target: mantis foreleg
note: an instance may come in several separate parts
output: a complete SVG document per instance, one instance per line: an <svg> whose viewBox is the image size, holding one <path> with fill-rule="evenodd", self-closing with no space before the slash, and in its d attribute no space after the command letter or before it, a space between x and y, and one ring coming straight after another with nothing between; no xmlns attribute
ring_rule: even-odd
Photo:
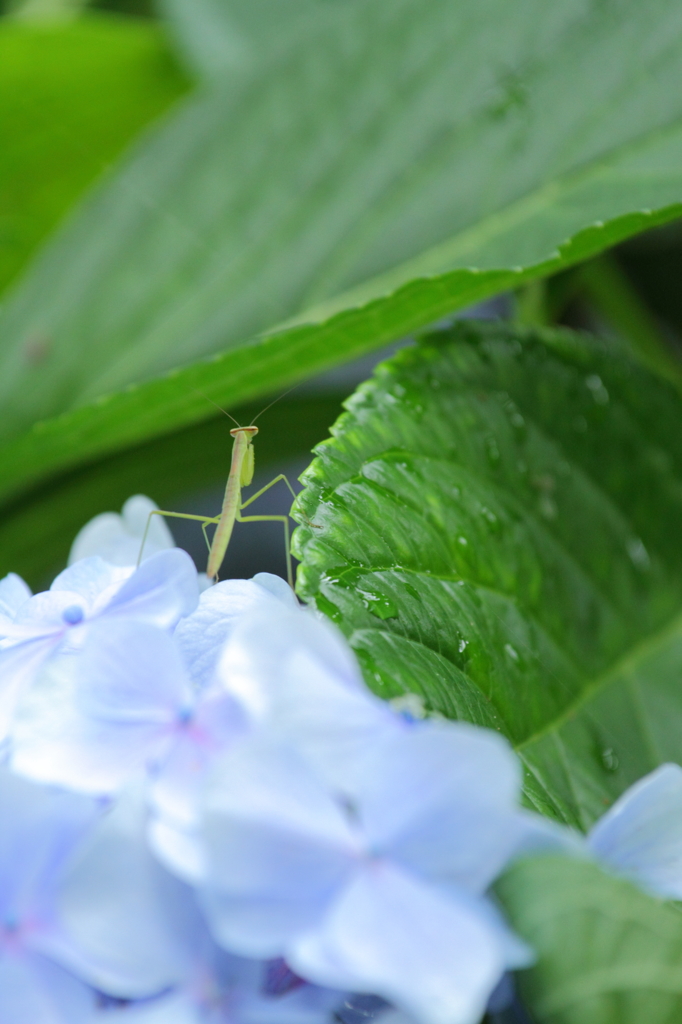
<svg viewBox="0 0 682 1024"><path fill-rule="evenodd" d="M294 499L298 496L297 495L285 474L280 474L241 504L241 510L243 510L259 497L273 486L280 481L284 481ZM304 515L303 517L307 524L315 528L321 528L320 526L309 521Z"/></svg>
<svg viewBox="0 0 682 1024"><path fill-rule="evenodd" d="M144 548L150 527L152 516L157 515L167 517L187 519L202 522L202 528L206 537L205 526L219 522L218 518L208 517L190 514L178 513L162 510L152 510L149 514L143 536L137 561L137 567L140 565Z"/></svg>

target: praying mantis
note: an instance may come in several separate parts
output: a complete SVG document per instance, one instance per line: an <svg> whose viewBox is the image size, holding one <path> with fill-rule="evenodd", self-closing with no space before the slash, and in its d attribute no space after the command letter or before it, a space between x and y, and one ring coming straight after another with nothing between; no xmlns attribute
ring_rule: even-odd
<svg viewBox="0 0 682 1024"><path fill-rule="evenodd" d="M219 570L231 538L235 522L255 522L274 521L281 522L284 526L288 584L294 588L290 549L290 533L288 515L257 515L243 516L241 512L278 482L284 481L294 499L296 494L285 474L281 473L245 501L241 502L241 489L252 482L255 465L253 439L260 429L252 423L247 426L238 425L230 430L233 441L232 457L220 516L210 517L155 509L149 514L138 557L139 566L153 515L200 521L209 551L206 573L216 583ZM208 536L206 528L213 523L217 526L211 541ZM309 523L317 528L317 524Z"/></svg>

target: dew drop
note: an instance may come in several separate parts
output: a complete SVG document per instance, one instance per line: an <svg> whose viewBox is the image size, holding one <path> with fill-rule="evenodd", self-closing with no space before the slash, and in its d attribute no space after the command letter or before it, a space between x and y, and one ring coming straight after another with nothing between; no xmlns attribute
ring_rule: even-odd
<svg viewBox="0 0 682 1024"><path fill-rule="evenodd" d="M498 445L496 439L489 435L485 440L486 455L489 461L492 465L497 465L500 460L500 454Z"/></svg>
<svg viewBox="0 0 682 1024"><path fill-rule="evenodd" d="M463 653L468 645L469 641L465 640L464 638L460 639L458 645L458 649L459 653Z"/></svg>
<svg viewBox="0 0 682 1024"><path fill-rule="evenodd" d="M619 766L619 759L615 751L612 747L602 748L600 755L601 757L601 762L604 770L610 773L616 772Z"/></svg>
<svg viewBox="0 0 682 1024"><path fill-rule="evenodd" d="M392 601L384 595L358 586L357 593L365 607L369 612L382 620L397 617L398 613L398 609Z"/></svg>
<svg viewBox="0 0 682 1024"><path fill-rule="evenodd" d="M650 569L650 559L645 546L640 538L632 538L627 545L627 552L632 562L638 569L645 570Z"/></svg>

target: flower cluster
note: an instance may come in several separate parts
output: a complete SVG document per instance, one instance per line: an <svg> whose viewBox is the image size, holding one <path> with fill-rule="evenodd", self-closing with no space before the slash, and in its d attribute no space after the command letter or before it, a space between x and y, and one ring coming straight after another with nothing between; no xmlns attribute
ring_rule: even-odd
<svg viewBox="0 0 682 1024"><path fill-rule="evenodd" d="M134 563L150 502L138 496L117 516L97 517L75 541L71 563L46 592L34 596L15 574L0 581L0 728L4 754L0 776L0 1024L82 1024L102 1020L146 1024L323 1024L334 1016L347 1024L368 1013L425 1024L476 1024L506 971L530 965L534 953L509 929L489 890L511 859L528 850L552 846L599 860L662 896L682 899L682 769L668 764L631 789L584 840L522 809L520 764L503 737L472 725L414 717L377 699L365 688L350 648L330 623L301 608L284 582L266 574L207 587L158 521L147 557L137 569Z"/></svg>

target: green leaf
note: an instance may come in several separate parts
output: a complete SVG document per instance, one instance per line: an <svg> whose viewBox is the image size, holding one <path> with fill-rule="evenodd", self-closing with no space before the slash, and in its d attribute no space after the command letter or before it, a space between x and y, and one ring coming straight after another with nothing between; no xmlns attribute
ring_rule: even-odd
<svg viewBox="0 0 682 1024"><path fill-rule="evenodd" d="M196 74L210 78L255 62L262 61L265 55L284 46L301 31L307 30L311 19L332 10L335 0L159 0L158 7L165 17L189 68Z"/></svg>
<svg viewBox="0 0 682 1024"><path fill-rule="evenodd" d="M514 927L538 953L536 966L518 975L522 994L537 1024L669 1024L682 1018L682 915L678 906L659 902L625 882L607 875L592 863L545 856L518 863L496 886Z"/></svg>
<svg viewBox="0 0 682 1024"><path fill-rule="evenodd" d="M261 375L269 388L348 358L496 291L550 273L682 212L682 97L679 55L682 15L675 0L594 4L591 0L521 0L375 0L334 4L333 13L279 59L201 93L131 156L47 247L0 313L2 433L13 436L33 422L221 348L236 352L260 333L292 316L307 327L307 343L319 354L292 367L301 335L284 333L262 349ZM43 339L41 362L32 357L35 337Z"/></svg>
<svg viewBox="0 0 682 1024"><path fill-rule="evenodd" d="M406 691L421 693L434 711L498 728L515 744L527 769L527 799L541 811L586 827L630 784L663 761L682 761L682 549L679 541L682 501L682 400L675 389L591 340L566 332L525 332L471 321L433 335L380 366L374 379L359 388L305 476L299 510L319 527L301 526L295 534L301 594L339 623L358 653L369 685L386 697Z"/></svg>
<svg viewBox="0 0 682 1024"><path fill-rule="evenodd" d="M0 136L3 140L0 155L0 288L4 287L24 266L32 252L85 189L120 152L131 137L166 108L187 86L172 58L158 26L144 20L91 15L80 20L41 24L21 23L7 19L0 22ZM32 352L40 351L39 338L34 336Z"/></svg>

